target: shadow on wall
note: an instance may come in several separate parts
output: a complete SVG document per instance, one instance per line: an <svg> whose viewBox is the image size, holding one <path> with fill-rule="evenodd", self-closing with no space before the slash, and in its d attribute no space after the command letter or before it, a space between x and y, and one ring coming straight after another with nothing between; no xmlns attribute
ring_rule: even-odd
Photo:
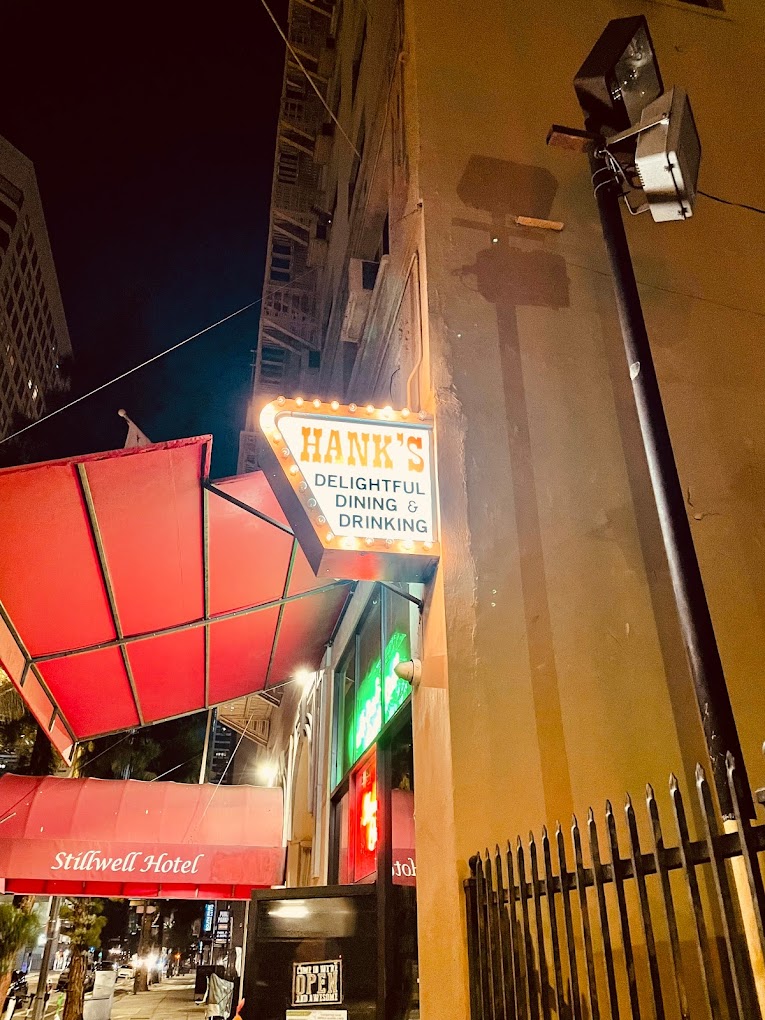
<svg viewBox="0 0 765 1020"><path fill-rule="evenodd" d="M474 264L457 270L461 277L475 277L478 291L496 310L512 487L529 666L547 818L567 817L574 811L561 708L559 682L548 593L518 325L518 308L526 307L566 308L569 304L569 284L564 259L539 247L526 247L530 238L529 229L516 227L514 216L549 219L558 181L544 168L479 156L471 156L456 191L463 204L489 214L491 222L457 218L453 225L479 231L488 239L488 246L478 251ZM488 630L493 626L479 612L476 637L477 648L491 646ZM499 534L496 540L501 544L505 537Z"/></svg>

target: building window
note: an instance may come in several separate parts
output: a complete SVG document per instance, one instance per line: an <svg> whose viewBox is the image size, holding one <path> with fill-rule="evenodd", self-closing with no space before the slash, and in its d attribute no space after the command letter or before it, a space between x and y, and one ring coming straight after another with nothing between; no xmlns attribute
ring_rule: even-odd
<svg viewBox="0 0 765 1020"><path fill-rule="evenodd" d="M338 708L337 723L336 783L340 782L377 739L381 731L412 694L410 685L395 675L395 666L411 657L412 603L389 589L377 588L363 618L336 671Z"/></svg>

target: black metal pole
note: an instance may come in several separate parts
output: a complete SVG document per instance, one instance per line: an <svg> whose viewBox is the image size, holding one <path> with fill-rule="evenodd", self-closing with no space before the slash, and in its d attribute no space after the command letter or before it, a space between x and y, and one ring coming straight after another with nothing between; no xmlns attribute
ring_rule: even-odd
<svg viewBox="0 0 765 1020"><path fill-rule="evenodd" d="M696 696L719 803L724 817L733 818L733 807L727 780L726 753L732 752L740 779L739 797L750 817L754 818L754 808L743 756L688 519L653 361L620 207L620 186L613 180L602 158L592 154L591 163L596 187L595 192L606 250L608 255L628 366L682 634Z"/></svg>

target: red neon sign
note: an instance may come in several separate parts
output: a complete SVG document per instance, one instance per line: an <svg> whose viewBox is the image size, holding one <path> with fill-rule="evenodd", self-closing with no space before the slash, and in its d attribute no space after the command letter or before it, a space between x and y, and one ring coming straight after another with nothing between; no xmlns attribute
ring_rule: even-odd
<svg viewBox="0 0 765 1020"><path fill-rule="evenodd" d="M378 827L378 805L376 775L376 758L374 753L360 764L353 777L354 785L354 817L352 822L354 831L354 881L361 881L375 874L377 865L376 854L379 836Z"/></svg>
<svg viewBox="0 0 765 1020"><path fill-rule="evenodd" d="M376 784L373 784L371 791L367 789L362 798L360 824L363 834L363 838L367 850L371 852L376 850L378 837L377 818L377 803Z"/></svg>

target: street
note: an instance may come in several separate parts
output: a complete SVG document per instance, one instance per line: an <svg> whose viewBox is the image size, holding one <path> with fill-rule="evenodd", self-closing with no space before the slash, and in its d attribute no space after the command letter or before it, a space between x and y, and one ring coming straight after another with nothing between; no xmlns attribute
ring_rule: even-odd
<svg viewBox="0 0 765 1020"><path fill-rule="evenodd" d="M190 1020L204 1017L204 1007L194 1005L194 986L193 977L185 976L166 979L145 993L132 995L133 983L131 979L124 979L117 982L111 1016L113 1020ZM63 1009L63 994L53 990L44 1015L45 1020L52 1020L59 1011L59 997ZM20 1020L26 1020L30 1011L25 1009L13 1015Z"/></svg>

